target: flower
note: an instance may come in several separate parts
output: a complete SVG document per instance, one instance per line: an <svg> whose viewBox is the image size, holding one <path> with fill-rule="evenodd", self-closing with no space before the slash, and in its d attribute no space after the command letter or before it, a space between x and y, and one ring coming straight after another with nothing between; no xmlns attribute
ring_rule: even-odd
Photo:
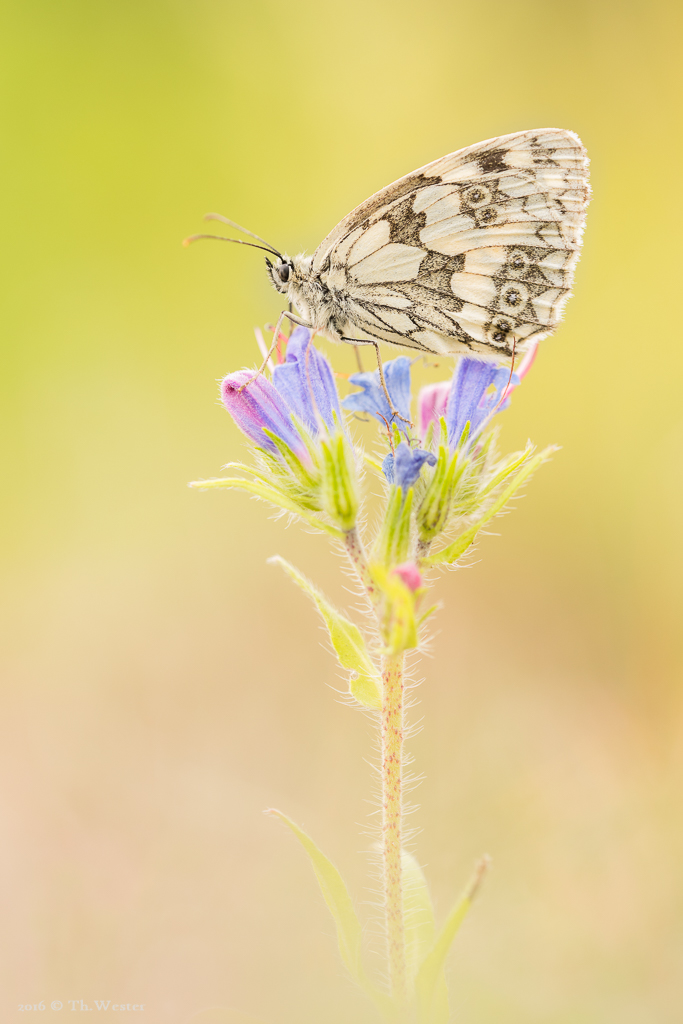
<svg viewBox="0 0 683 1024"><path fill-rule="evenodd" d="M466 425L469 421L468 445L480 433L493 414L503 406L502 395L511 379L510 371L504 367L499 367L493 363L464 357L459 362L453 377L449 393L446 413L449 447L452 449L458 446Z"/></svg>
<svg viewBox="0 0 683 1024"><path fill-rule="evenodd" d="M273 385L280 393L290 408L314 436L319 432L321 424L331 431L335 429L335 416L338 425L342 421L338 395L331 367L327 359L311 344L312 336L311 331L303 327L297 327L288 340L285 362L275 367L273 374Z"/></svg>
<svg viewBox="0 0 683 1024"><path fill-rule="evenodd" d="M354 392L343 399L342 404L348 411L368 413L386 424L394 423L396 417L392 412L381 384L379 369L371 372L356 373L349 377L349 382L361 388L361 392ZM411 382L410 377L411 360L407 357L402 356L383 364L385 379L394 407L405 420L410 421Z"/></svg>
<svg viewBox="0 0 683 1024"><path fill-rule="evenodd" d="M533 364L537 348L535 344L530 346L521 363L518 372L511 374L508 368L500 367L493 363L465 356L459 360L451 382L444 381L423 387L418 396L418 420L420 436L424 439L431 422L437 423L443 415L447 421L449 446L452 450L458 446L467 423L470 423L467 446L480 434L494 414L507 408L514 388L518 386Z"/></svg>
<svg viewBox="0 0 683 1024"><path fill-rule="evenodd" d="M432 466L436 464L436 456L431 452L421 449L413 449L405 442L401 442L396 449L395 453L389 453L385 458L382 464L383 471L389 483L395 484L405 491L413 486L419 477L422 467L425 462Z"/></svg>
<svg viewBox="0 0 683 1024"><path fill-rule="evenodd" d="M238 427L257 445L274 453L278 452L277 444L265 433L266 429L275 435L291 449L302 462L310 464L310 455L301 434L296 430L291 418L292 411L282 395L264 375L254 376L254 371L246 369L227 375L221 383L221 395L223 403Z"/></svg>
<svg viewBox="0 0 683 1024"><path fill-rule="evenodd" d="M403 582L413 593L422 586L422 577L415 563L411 561L407 561L395 566L392 572L400 577Z"/></svg>
<svg viewBox="0 0 683 1024"><path fill-rule="evenodd" d="M253 371L243 370L227 375L220 384L223 403L240 429L256 444L274 453L278 451L277 443L264 432L270 431L289 447L303 463L310 465L311 459L304 439L291 418L295 415L314 438L322 429L331 431L342 421L339 400L330 363L311 343L311 332L305 328L297 328L292 334L287 345L286 362L275 367L272 382L262 374L255 377Z"/></svg>

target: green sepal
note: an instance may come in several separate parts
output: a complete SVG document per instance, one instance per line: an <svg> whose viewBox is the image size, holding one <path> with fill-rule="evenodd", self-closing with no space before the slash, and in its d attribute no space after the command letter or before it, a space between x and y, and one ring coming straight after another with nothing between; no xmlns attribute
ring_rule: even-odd
<svg viewBox="0 0 683 1024"><path fill-rule="evenodd" d="M446 563L452 563L462 556L473 542L479 532L493 517L499 513L514 494L533 472L557 450L555 446L550 446L543 451L527 461L508 486L475 523L461 534L457 539L435 554L427 557L423 561L424 566L435 566Z"/></svg>
<svg viewBox="0 0 683 1024"><path fill-rule="evenodd" d="M380 460L369 454L363 451L363 458L366 463L378 473L383 474L382 463Z"/></svg>
<svg viewBox="0 0 683 1024"><path fill-rule="evenodd" d="M326 625L331 643L342 667L355 673L349 684L350 693L360 704L373 709L381 709L381 682L379 674L369 655L364 639L358 627L334 608L314 585L292 565L278 555L268 560L270 564L279 564L285 571L314 602Z"/></svg>
<svg viewBox="0 0 683 1024"><path fill-rule="evenodd" d="M463 448L467 441L468 440L471 428L471 421L468 420L465 425L456 446L458 450Z"/></svg>
<svg viewBox="0 0 683 1024"><path fill-rule="evenodd" d="M316 491L320 485L319 475L314 475L298 456L274 431L264 427L263 431L276 447L283 460L299 484L305 492Z"/></svg>
<svg viewBox="0 0 683 1024"><path fill-rule="evenodd" d="M436 603L430 607L424 612L416 619L416 627L419 629L427 620L433 614L440 609L441 605L440 603Z"/></svg>
<svg viewBox="0 0 683 1024"><path fill-rule="evenodd" d="M321 494L323 507L332 520L346 532L355 526L359 502L354 463L345 436L341 431L320 442L322 457L322 479Z"/></svg>
<svg viewBox="0 0 683 1024"><path fill-rule="evenodd" d="M484 857L476 867L471 878L447 919L432 947L422 961L415 979L415 987L418 1015L418 1024L448 1024L449 1018L447 991L444 973L445 961L453 941L472 903L489 863L488 857Z"/></svg>
<svg viewBox="0 0 683 1024"><path fill-rule="evenodd" d="M440 445L436 466L416 516L420 541L425 544L430 544L445 527L450 513L458 463L458 453L451 457L449 451L444 445Z"/></svg>
<svg viewBox="0 0 683 1024"><path fill-rule="evenodd" d="M416 594L409 589L398 574L387 570L385 566L379 563L371 563L369 569L383 597L383 610L381 628L382 638L385 645L384 654L394 655L418 646L418 640L415 613Z"/></svg>
<svg viewBox="0 0 683 1024"><path fill-rule="evenodd" d="M401 563L407 559L410 542L411 515L414 491L411 487L405 495L401 488L392 485L381 530L376 540L373 555L373 560L382 564L387 567Z"/></svg>
<svg viewBox="0 0 683 1024"><path fill-rule="evenodd" d="M524 450L509 457L479 492L479 497L482 498L492 492L528 460L533 455L534 447L529 443Z"/></svg>
<svg viewBox="0 0 683 1024"><path fill-rule="evenodd" d="M275 487L264 483L261 479L251 480L230 477L189 482L188 486L197 489L240 489L248 492L279 507L288 512L298 515L311 526L328 534L336 539L343 539L344 535L342 531L318 518L294 499Z"/></svg>
<svg viewBox="0 0 683 1024"><path fill-rule="evenodd" d="M392 1019L394 1012L394 1002L369 981L362 964L362 929L347 888L337 868L322 852L312 839L288 817L277 809L269 809L266 813L280 819L292 831L307 853L326 903L335 923L340 954L355 983L369 995L387 1018Z"/></svg>
<svg viewBox="0 0 683 1024"><path fill-rule="evenodd" d="M432 450L433 442L434 438L435 422L434 420L431 420L429 424L423 441L422 446L425 450Z"/></svg>

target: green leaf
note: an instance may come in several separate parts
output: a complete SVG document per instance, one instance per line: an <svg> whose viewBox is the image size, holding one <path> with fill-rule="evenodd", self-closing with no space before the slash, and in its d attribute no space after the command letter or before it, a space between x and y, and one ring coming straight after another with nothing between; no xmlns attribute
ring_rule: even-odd
<svg viewBox="0 0 683 1024"><path fill-rule="evenodd" d="M350 682L350 691L356 700L368 707L375 709L381 708L381 690L379 674L368 653L364 639L358 627L335 609L318 589L295 568L280 556L269 559L270 564L279 564L297 584L315 603L327 627L330 639L342 667L357 674Z"/></svg>
<svg viewBox="0 0 683 1024"><path fill-rule="evenodd" d="M331 913L335 923L340 954L353 979L375 1002L386 1016L391 1019L394 1012L393 1002L387 995L376 988L367 978L361 961L362 945L362 929L345 884L337 868L322 852L308 835L288 817L277 809L269 809L266 813L278 818L289 827L304 848L309 857L324 899Z"/></svg>
<svg viewBox="0 0 683 1024"><path fill-rule="evenodd" d="M432 904L424 874L415 856L410 852L402 850L402 875L405 941L406 945L406 961L409 979L413 980L420 964L433 945L435 936L435 925Z"/></svg>
<svg viewBox="0 0 683 1024"><path fill-rule="evenodd" d="M502 510L505 505L524 482L542 463L546 461L557 448L550 446L527 462L504 491L492 504L475 524L465 531L452 543L433 555L423 559L424 566L435 566L445 563L451 563L461 557L474 540L476 536L483 526Z"/></svg>
<svg viewBox="0 0 683 1024"><path fill-rule="evenodd" d="M281 491L258 480L250 480L242 478L218 478L191 482L187 486L197 489L241 489L299 516L310 525L338 539L342 539L344 535L341 531L308 512Z"/></svg>
<svg viewBox="0 0 683 1024"><path fill-rule="evenodd" d="M421 963L415 981L418 1012L418 1024L448 1024L449 1014L444 969L446 958L456 934L470 907L490 862L488 857L484 857L477 865L471 879L449 915L436 941Z"/></svg>

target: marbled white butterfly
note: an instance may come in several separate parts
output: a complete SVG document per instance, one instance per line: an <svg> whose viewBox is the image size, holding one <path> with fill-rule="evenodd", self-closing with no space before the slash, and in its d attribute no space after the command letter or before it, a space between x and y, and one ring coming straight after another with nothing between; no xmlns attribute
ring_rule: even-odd
<svg viewBox="0 0 683 1024"><path fill-rule="evenodd" d="M554 331L570 292L580 249L590 191L587 154L577 135L558 128L525 131L488 140L438 159L385 187L348 214L310 255L286 256L252 233L277 260L266 260L273 285L300 314L282 311L274 337L285 317L338 341L374 345L379 358L379 341L432 353L449 354L465 351L507 363L532 340L538 340ZM207 216L240 227L213 213Z"/></svg>

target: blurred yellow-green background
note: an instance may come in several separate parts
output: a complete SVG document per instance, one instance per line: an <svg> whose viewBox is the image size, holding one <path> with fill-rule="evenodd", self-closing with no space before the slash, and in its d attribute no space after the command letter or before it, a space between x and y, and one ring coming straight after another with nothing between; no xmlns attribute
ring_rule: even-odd
<svg viewBox="0 0 683 1024"><path fill-rule="evenodd" d="M683 999L681 620L683 609L683 347L681 323L682 8L672 0L491 0L223 2L219 0L6 0L2 5L2 413L4 418L3 647L0 1020L24 1020L19 1004L71 1000L142 1003L147 1024L183 1024L207 1006L233 1007L271 1024L369 1024L373 1016L342 973L327 913L300 848L262 809L278 805L311 831L349 879L364 919L371 922L366 852L373 740L368 720L338 702L339 676L307 600L265 559L277 551L315 578L339 603L349 599L326 541L285 526L243 495L190 492L185 481L213 475L244 451L239 435L217 402L216 378L255 359L252 325L273 320L280 307L257 252L225 246L180 247L207 210L219 209L291 252L313 248L340 217L374 190L431 159L490 136L551 124L579 132L592 158L594 196L573 300L502 423L505 447L556 442L563 448L464 571L445 576L436 590L445 603L415 713L425 728L410 744L420 773L417 850L442 916L481 851L496 865L451 957L455 1019L470 1024L679 1024ZM329 349L340 370L352 369L348 351Z"/></svg>

